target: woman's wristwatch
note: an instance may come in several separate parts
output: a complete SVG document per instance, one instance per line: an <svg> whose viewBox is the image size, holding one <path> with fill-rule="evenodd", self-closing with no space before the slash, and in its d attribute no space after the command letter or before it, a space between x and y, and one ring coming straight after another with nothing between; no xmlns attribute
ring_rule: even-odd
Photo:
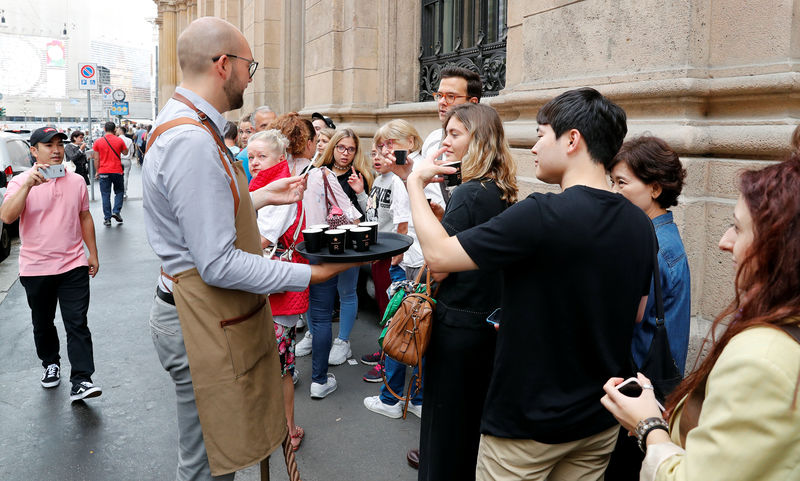
<svg viewBox="0 0 800 481"><path fill-rule="evenodd" d="M646 453L647 446L646 445L646 438L653 430L662 429L668 433L669 429L666 421L660 417L651 417L641 420L637 425L635 431L639 448L644 453Z"/></svg>

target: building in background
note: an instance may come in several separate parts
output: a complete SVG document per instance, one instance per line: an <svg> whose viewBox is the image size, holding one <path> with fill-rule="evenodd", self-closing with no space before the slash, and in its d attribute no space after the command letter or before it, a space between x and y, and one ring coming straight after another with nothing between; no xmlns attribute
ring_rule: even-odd
<svg viewBox="0 0 800 481"><path fill-rule="evenodd" d="M158 90L161 105L168 99L180 79L175 52L176 37L194 17L211 15L227 19L243 31L260 66L246 95L243 112L266 103L279 112L324 113L341 126L350 127L369 138L381 123L397 117L413 122L423 136L437 127L436 105L428 100L443 65L453 63L480 71L491 97L482 100L500 111L518 166L520 184L525 192L555 190L536 181L530 147L536 142L536 112L545 102L566 89L592 85L624 107L628 114L630 137L647 132L665 138L680 154L689 174L680 204L674 211L685 243L692 272L693 335L703 336L709 323L731 298L732 272L728 254L720 253L716 243L730 221L737 194L736 174L742 169L759 166L788 152L790 135L800 118L800 1L779 0L712 2L704 0L643 0L614 2L599 0L154 0L158 7L160 65ZM228 118L237 119L242 112L232 112Z"/></svg>
<svg viewBox="0 0 800 481"><path fill-rule="evenodd" d="M0 78L0 106L5 107L5 116L0 119L0 124L10 128L35 128L46 123L58 124L60 128L83 126L88 117L86 92L78 87L78 66L81 62L98 64L102 84L125 91L129 107L129 118L142 120L154 118L155 36L154 24L145 21L147 10L153 18L157 10L151 2L144 0L98 2L89 0L38 0L34 2L0 1L0 70L3 74ZM92 113L95 121L108 119L108 100L104 105L102 91L92 91Z"/></svg>

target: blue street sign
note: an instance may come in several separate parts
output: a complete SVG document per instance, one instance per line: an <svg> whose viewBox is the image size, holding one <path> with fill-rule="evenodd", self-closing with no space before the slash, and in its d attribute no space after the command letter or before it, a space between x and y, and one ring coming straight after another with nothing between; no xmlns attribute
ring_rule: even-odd
<svg viewBox="0 0 800 481"><path fill-rule="evenodd" d="M120 116L125 116L129 115L129 103L126 101L122 102L113 102L110 111L111 115Z"/></svg>

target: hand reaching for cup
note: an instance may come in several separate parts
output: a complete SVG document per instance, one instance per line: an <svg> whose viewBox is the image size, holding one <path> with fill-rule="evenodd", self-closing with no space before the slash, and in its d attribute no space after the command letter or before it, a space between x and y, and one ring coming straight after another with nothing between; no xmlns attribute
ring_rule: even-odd
<svg viewBox="0 0 800 481"><path fill-rule="evenodd" d="M351 187L356 194L360 194L364 192L364 184L363 177L360 172L355 171L354 167L351 164L351 175L349 176L347 181L349 186Z"/></svg>

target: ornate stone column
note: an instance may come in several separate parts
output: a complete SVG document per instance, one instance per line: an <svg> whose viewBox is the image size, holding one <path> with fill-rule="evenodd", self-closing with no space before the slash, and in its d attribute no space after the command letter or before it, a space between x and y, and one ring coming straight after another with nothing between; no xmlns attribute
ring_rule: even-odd
<svg viewBox="0 0 800 481"><path fill-rule="evenodd" d="M177 35L177 12L175 0L158 0L158 7L159 43L159 64L158 68L159 80L159 109L163 106L173 93L178 83L178 67L176 47Z"/></svg>

